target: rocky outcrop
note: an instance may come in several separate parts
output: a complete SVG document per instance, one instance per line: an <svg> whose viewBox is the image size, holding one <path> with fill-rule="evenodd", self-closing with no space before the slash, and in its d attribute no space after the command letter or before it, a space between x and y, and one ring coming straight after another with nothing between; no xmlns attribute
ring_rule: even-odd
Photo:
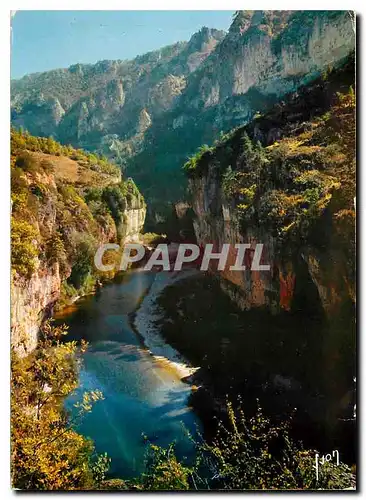
<svg viewBox="0 0 366 500"><path fill-rule="evenodd" d="M246 19L245 23L239 19L237 28L230 31L226 38L201 71L208 74L208 68L218 66L210 79L210 84L205 83L205 95L211 95L213 90L218 97L212 104L223 103L232 96L245 95L251 89L255 89L263 95L280 97L317 77L319 73L329 66L334 66L353 50L355 45L355 36L352 18L348 12L336 11L301 11L295 12L283 11L270 17L264 11L254 11L250 20ZM252 115L257 111L256 104L252 103ZM207 96L202 104L207 107ZM225 64L221 63L225 55ZM248 94L247 100L252 101Z"/></svg>
<svg viewBox="0 0 366 500"><path fill-rule="evenodd" d="M354 22L350 13L345 11L244 11L236 16L229 32L200 66L187 77L186 85L171 111L164 115L164 122L156 122L150 129L142 151L136 158L128 161L129 170L143 190L147 189L157 198L173 201L184 198L186 185L179 169L189 155L203 144L211 144L223 132L250 122L254 116L265 112L283 99L285 95L316 79L321 73L339 65L355 48ZM152 168L141 169L141 164L153 163ZM169 173L169 189L164 186ZM165 210L162 204L155 209Z"/></svg>
<svg viewBox="0 0 366 500"><path fill-rule="evenodd" d="M208 151L198 161L198 171L193 168L189 182L195 216L193 224L198 242L202 245L212 242L214 251L219 252L225 242L231 245L225 269L219 272L222 287L243 310L264 307L275 313L288 311L307 306L312 312L321 310L331 323L346 317L349 324L355 299L354 252L354 172L351 165L354 160L354 136L354 114L350 111L342 126L332 117L327 128L318 116L330 116L339 90L347 92L354 79L353 58L341 68L333 72L327 81L321 78L304 87L265 115L256 119L245 127L236 130L227 142ZM306 226L312 229L286 240L281 236L298 222L293 219L274 230L269 221L270 217L285 216L291 212L291 205L267 205L261 201L270 193L277 197L283 188L291 203L302 193L301 189L296 191L297 181L293 179L305 168L305 176L310 165L315 173L315 160L322 176L331 174L330 181L339 180L337 190L327 194L327 205L311 220L306 220ZM253 202L246 198L248 189L240 185L239 179L249 175L252 167L247 166L242 144L244 133L249 133L254 141L259 140L267 147L265 171L284 169L282 175L262 173L259 184L249 188L261 190ZM320 154L321 148L311 131L314 124L321 139L321 126L328 141L325 146L336 148L338 152L348 156L344 163L335 167L333 156L326 160L326 152L316 160L312 154ZM244 262L247 270L241 271L230 270L236 259L235 243L248 243L251 248L246 251ZM237 197L225 192L224 180L225 165L239 170L238 176L232 185L237 191ZM270 264L270 270L252 271L251 266L254 251L258 243L263 245L261 264ZM286 155L273 160L271 154L273 144L300 149L285 162ZM349 134L350 143L342 143L334 132L342 127L342 134ZM242 210L251 210L252 215L243 217ZM210 270L216 272L216 265L214 260ZM343 218L343 226L338 226L339 217ZM342 115L337 115L339 121L343 120Z"/></svg>
<svg viewBox="0 0 366 500"><path fill-rule="evenodd" d="M58 263L48 267L40 263L39 267L35 273L28 279L13 278L11 288L11 343L19 355L27 354L36 348L37 344L39 327L44 319L50 316L54 306L60 296L61 284L62 282Z"/></svg>
<svg viewBox="0 0 366 500"><path fill-rule="evenodd" d="M28 243L36 249L37 257L33 260L33 254L22 254L21 261L27 263L33 262L32 272L24 275L16 265L16 259L12 271L11 294L11 344L20 355L24 355L36 348L39 328L43 321L52 315L54 307L63 294L63 284L74 290L67 300L92 291L82 283L76 285L75 281L67 282L72 276L74 267L79 262L77 257L89 248L86 255L90 262L82 265L88 265L90 277L95 280L93 264L94 252L100 244L117 241L122 245L126 242L136 242L143 227L146 213L145 202L131 179L125 182L110 175L90 171L83 167L73 168L75 162L67 158L40 153L34 153L33 171L20 174L24 191L21 197L29 196L32 204L25 206L26 220L15 204L13 210L12 223L20 225L30 222L34 229L35 239ZM113 195L115 200L124 202L118 208L118 219L113 219L108 208L99 202L97 213L86 203L85 194L89 185L81 182L82 172L89 174L88 183L106 190L110 197L109 202L112 209ZM39 165L51 165L54 173L44 171Z"/></svg>
<svg viewBox="0 0 366 500"><path fill-rule="evenodd" d="M134 137L144 133L156 117L173 107L186 84L186 77L200 66L223 38L224 32L204 27L187 42L181 42L138 57L130 61L101 61L93 65L76 64L68 68L28 75L19 80L12 81L12 121L15 126L24 128L34 135L52 135L62 143L104 152L118 158L118 153L129 156L134 152L125 147L139 147L141 137ZM116 134L117 139L112 150L108 149L110 143L104 138ZM149 116L149 120L142 119L145 127L141 127L141 114Z"/></svg>
<svg viewBox="0 0 366 500"><path fill-rule="evenodd" d="M124 224L124 235L123 240L121 244L127 243L138 242L140 241L140 237L141 231L143 227L146 215L146 206L142 206L138 208L127 208L123 216Z"/></svg>
<svg viewBox="0 0 366 500"><path fill-rule="evenodd" d="M276 247L274 239L259 228L253 228L244 233L241 229L235 211L231 209L222 190L221 184L214 173L214 169L209 168L208 173L201 178L190 180L190 187L193 197L192 207L196 216L193 223L198 243L204 247L207 243L213 243L213 251L219 252L225 243L230 243L228 258L224 270L219 272L222 288L237 304L242 309L250 309L254 307L268 307L273 312L277 312L282 308L289 311L294 290L295 280L291 262L281 262L276 254ZM244 263L246 271L231 271L229 266L234 266L236 259L235 243L246 243L251 245L251 249L247 249ZM270 271L251 271L251 263L257 243L263 244L262 263L266 264L270 263ZM211 260L210 267L211 272L216 272L217 263Z"/></svg>

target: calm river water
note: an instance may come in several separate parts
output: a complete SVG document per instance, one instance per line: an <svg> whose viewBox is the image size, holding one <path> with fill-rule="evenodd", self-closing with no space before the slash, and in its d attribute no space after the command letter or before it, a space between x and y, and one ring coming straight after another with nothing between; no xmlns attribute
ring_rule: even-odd
<svg viewBox="0 0 366 500"><path fill-rule="evenodd" d="M154 358L144 346L140 333L135 330L131 321L131 316L136 310L152 284L156 274L132 270L115 282L104 287L95 294L81 299L58 315L57 322L67 324L69 328L68 340L78 340L82 338L89 342L89 348L83 356L83 364L80 374L80 382L77 394L66 401L66 406L71 410L75 401L80 398L83 391L99 389L103 394L105 399L96 403L91 413L86 415L78 428L79 432L93 440L98 453L106 452L112 460L110 471L112 477L135 477L144 469L144 456L146 449L145 434L151 442L163 446L175 441L177 454L179 458L192 456L193 452L193 445L187 435L187 429L194 434L199 424L197 418L187 404L187 399L190 393L190 386L181 382L179 375L173 366L163 360Z"/></svg>

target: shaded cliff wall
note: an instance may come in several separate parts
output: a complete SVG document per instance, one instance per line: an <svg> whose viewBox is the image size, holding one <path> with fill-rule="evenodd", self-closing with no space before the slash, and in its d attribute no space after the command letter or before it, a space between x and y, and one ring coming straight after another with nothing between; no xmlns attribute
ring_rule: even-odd
<svg viewBox="0 0 366 500"><path fill-rule="evenodd" d="M354 81L354 61L352 56L342 67L304 87L266 114L232 133L230 138L215 148L210 148L191 163L188 171L193 210L195 214L194 225L198 243L213 243L217 252L225 242L232 245L225 271L221 271L222 286L234 299L242 309L265 306L274 312L288 311L301 306L295 299L300 296L304 308L306 299L319 304L329 319L339 318L344 308L352 307L355 301L355 214L353 198L355 194L355 136L354 95L349 90ZM249 165L243 150L243 133L250 135L254 145L258 139L265 146L263 153L263 166ZM246 251L246 271L230 271L229 267L235 263L234 243L250 243L252 250ZM250 271L250 264L256 243L263 243L262 264L270 264L270 271ZM225 192L224 179L228 172L236 179L231 187L231 195ZM343 102L338 93L345 93ZM314 194L315 199L310 199L309 194Z"/></svg>
<svg viewBox="0 0 366 500"><path fill-rule="evenodd" d="M355 37L354 26L350 13L345 11L243 11L245 18L234 21L229 32L205 61L187 80L187 85L173 108L153 122L147 133L142 152L127 162L127 169L150 200L149 209L153 221L155 212L166 217L168 210L166 201L186 200L186 182L180 168L187 156L195 151L202 144L212 144L222 133L250 122L256 114L266 112L276 103L281 101L285 95L314 80L329 68L339 65L355 48ZM140 167L148 164L152 167L148 169Z"/></svg>
<svg viewBox="0 0 366 500"><path fill-rule="evenodd" d="M219 272L222 288L238 304L241 309L250 309L254 307L268 307L274 314L281 309L290 310L296 280L294 270L294 264L292 260L283 261L277 252L275 238L259 227L248 228L245 232L241 229L237 215L225 198L220 182L209 168L208 174L199 179L191 180L191 189L193 193L193 207L196 217L193 223L198 243L202 244L213 243L213 250L217 252L221 250L224 243L230 243L230 248L225 269ZM245 271L231 271L229 266L234 266L236 259L235 243L245 243L250 244L251 248L247 250L244 261ZM263 244L261 264L270 264L270 271L251 271L251 265L254 251L257 243ZM211 271L216 272L216 264L214 260L210 264Z"/></svg>
<svg viewBox="0 0 366 500"><path fill-rule="evenodd" d="M241 228L236 211L230 206L223 192L219 181L210 171L203 178L191 180L191 188L194 194L193 207L196 216L193 223L198 244L213 243L213 251L220 252L224 243L231 243L225 270L219 272L222 287L238 305L242 309L250 309L256 307L265 307L277 314L280 310L291 311L294 303L295 293L312 301L315 308L317 299L327 316L331 318L338 314L344 302L353 302L355 295L355 284L350 280L345 257L340 249L331 247L331 240L328 248L321 250L305 243L302 247L284 255L275 237L262 227ZM234 266L236 259L235 243L246 243L251 245L244 259L245 271L231 271L229 266ZM251 264L257 243L263 244L261 264L270 264L270 271L251 271ZM216 261L211 261L210 270L216 273ZM298 302L294 307L299 307Z"/></svg>
<svg viewBox="0 0 366 500"><path fill-rule="evenodd" d="M263 244L263 264L270 264L270 271L250 271L251 252L247 251L244 271L230 271L229 266L234 264L236 256L231 250L225 270L218 272L214 263L211 268L222 288L241 309L245 311L241 326L243 351L253 342L258 344L252 352L254 360L263 346L274 359L263 366L264 373L272 372L272 377L293 377L302 387L295 405L305 415L327 424L324 436L351 422L355 397L354 379L356 375L355 274L355 96L351 86L355 84L354 63L352 58L345 66L301 89L266 114L230 134L227 139L214 147L202 150L186 164L195 216L194 227L199 244L213 243L217 253L224 243L250 243L253 250L256 243ZM247 379L253 379L254 365ZM256 387L255 396L261 393L261 388ZM280 396L275 392L274 404Z"/></svg>
<svg viewBox="0 0 366 500"><path fill-rule="evenodd" d="M116 177L91 171L62 156L55 156L41 153L33 154L24 151L24 138L15 132L12 137L12 229L11 332L11 344L21 355L36 348L39 327L44 319L50 316L57 301L68 303L78 296L92 291L96 281L104 276L94 268L94 254L99 245L108 242L124 243L128 241L138 241L146 216L146 204L132 180L116 182Z"/></svg>

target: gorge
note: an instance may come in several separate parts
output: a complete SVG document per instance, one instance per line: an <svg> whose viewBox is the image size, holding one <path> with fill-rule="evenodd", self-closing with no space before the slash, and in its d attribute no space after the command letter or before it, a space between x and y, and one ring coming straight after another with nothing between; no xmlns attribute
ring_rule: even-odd
<svg viewBox="0 0 366 500"><path fill-rule="evenodd" d="M27 76L12 82L11 168L12 172L12 348L19 359L37 359L37 350L47 318L54 317L56 326L69 325L68 341L75 341L76 359L83 360L74 390L66 394L65 407L73 419L80 409L73 406L85 391L101 390L105 397L75 430L94 441L97 454L107 452L112 459L107 479L131 479L144 473L145 435L158 454L176 440L175 452L162 462L187 477L177 489L197 489L194 472L183 472L200 456L192 443L202 431L204 442L211 443L218 427L213 417L231 423L230 403L242 405L249 416L255 419L257 400L276 424L297 409L292 419L294 436L305 443L306 450L340 450L349 487L355 484L349 468L356 460L355 379L356 375L355 186L355 20L350 11L238 11L228 33L204 27L190 39L128 61L106 61ZM159 245L185 244L219 253L228 245L228 257L221 269L211 260L206 273L199 270L201 261L167 271L157 262L146 271L137 263L119 273L113 267L129 244L143 244L147 260ZM202 488L271 488L280 471L267 476L263 479L247 479L240 465L233 480L217 466L211 476L205 472ZM291 487L314 488L299 464ZM104 271L95 267L95 251L102 244L115 245L103 254ZM235 269L238 245L245 245L244 269ZM324 481L324 488L340 487L331 469ZM89 349L83 352L81 339L89 341ZM261 457L268 461L268 445Z"/></svg>

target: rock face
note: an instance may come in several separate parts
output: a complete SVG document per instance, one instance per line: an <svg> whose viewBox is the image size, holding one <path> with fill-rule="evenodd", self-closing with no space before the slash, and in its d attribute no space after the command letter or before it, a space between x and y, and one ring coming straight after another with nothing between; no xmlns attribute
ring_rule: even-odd
<svg viewBox="0 0 366 500"><path fill-rule="evenodd" d="M146 209L144 206L137 208L129 208L125 210L124 217L124 235L123 240L121 244L127 243L138 242L140 241L140 234L143 227L146 215Z"/></svg>
<svg viewBox="0 0 366 500"><path fill-rule="evenodd" d="M38 255L35 264L35 269L30 276L23 276L13 269L11 288L11 344L21 356L33 351L37 344L39 328L43 321L51 316L55 305L62 295L62 287L72 275L76 254L83 251L72 242L93 240L95 246L108 242L117 242L121 245L127 242L137 242L144 223L146 212L145 204L136 188L127 198L121 213L121 221L119 228L107 211L103 218L98 215L94 217L93 212L84 201L85 184L78 192L73 186L70 177L70 165L66 159L36 152L35 157L39 162L50 161L55 158L57 173L38 173L22 177L28 184L29 193L37 185L42 186L43 192L42 196L36 203L37 209L33 223L39 235L43 235L44 239L36 242ZM121 180L105 174L94 172L94 177L90 177L88 181L112 190L116 189ZM50 250L60 244L60 234L66 239L64 250L50 260ZM91 290L75 288L75 292L78 296ZM91 268L95 252L88 256ZM80 184L81 174L75 181ZM16 213L16 221L22 220ZM73 199L68 198L72 192ZM80 171L87 169L79 167ZM71 205L67 206L68 199ZM58 250L52 250L53 254Z"/></svg>
<svg viewBox="0 0 366 500"><path fill-rule="evenodd" d="M276 253L275 239L257 227L243 232L240 228L236 213L232 210L225 197L220 181L215 177L214 170L209 168L207 175L189 182L193 197L193 209L196 215L194 222L194 228L198 243L204 246L208 243L213 243L213 251L220 252L224 243L230 243L230 248L225 270L219 272L221 278L220 283L223 289L241 309L250 309L254 307L268 307L274 314L281 309L290 310L295 284L295 275L292 262L282 262ZM229 266L234 266L236 259L235 243L245 243L251 245L251 249L246 250L246 256L244 260L246 271L231 271ZM251 264L257 243L263 244L263 250L261 264L270 264L270 271L251 271ZM213 260L210 266L212 272L216 272L216 264Z"/></svg>
<svg viewBox="0 0 366 500"><path fill-rule="evenodd" d="M60 297L62 281L65 279L65 275L60 274L59 264L57 262L51 266L47 265L40 261L38 268L32 276L28 279L13 278L11 290L11 342L13 347L21 354L26 354L33 350L37 345L38 333L42 321L50 316L56 303ZM124 216L124 237L120 244L130 242L138 242L141 231L144 224L146 213L146 207L132 209L126 209ZM70 269L66 274L70 274Z"/></svg>
<svg viewBox="0 0 366 500"><path fill-rule="evenodd" d="M312 233L282 244L281 229L274 232L267 219L282 210L284 215L291 210L291 205L284 209L279 205L270 206L264 216L262 200L270 193L278 195L283 184L289 200L296 200L301 190L296 191L296 183L291 176L299 174L299 169L315 168L315 155L321 153L315 137L310 131L314 125L320 135L321 127L326 127L325 122L319 121L318 115L326 117L338 91L347 92L354 81L354 69L352 60L325 81L321 78L306 86L268 113L236 131L221 147L222 151L207 152L200 160L201 170L196 174L194 169L189 181L194 213L194 228L198 242L203 245L213 243L213 251L219 252L225 242L231 245L225 270L219 272L222 287L243 310L264 307L275 313L292 311L294 307L308 307L312 310L321 310L330 322L337 322L347 309L348 324L354 313L350 312L355 300L354 257L354 205L353 200L355 185L354 172L350 166L354 152L354 114L348 114L346 120L350 127L349 136L352 142L346 144L335 142L332 147L345 154L348 146L350 155L343 165L335 165L331 155L328 167L324 156L318 165L322 176L328 175L331 168L331 179L340 179L339 192L328 196L328 201L333 198L327 209L320 212ZM244 222L238 206L248 210L248 205L243 205L243 188L238 187L238 197L235 202L225 191L221 163L227 161L231 168L240 170L238 179L248 174L241 142L244 131L255 140L259 139L267 148L267 169L284 167L282 182L276 176L267 184L266 177L262 177L260 183L266 186L252 206L253 215ZM299 152L292 155L286 164L276 160L272 168L270 153L274 144L295 149L300 147ZM230 271L236 260L235 243L250 243L244 259L245 271ZM270 264L270 270L250 271L255 245L263 243L262 264ZM327 126L327 137L339 137L332 132L339 125L333 117ZM341 231L337 229L338 218L345 216ZM341 235L344 230L349 236L349 240ZM215 273L216 265L214 260L211 268ZM308 143L302 142L305 137L309 139ZM297 222L291 222L289 229ZM346 187L350 182L351 190ZM302 144L309 144L302 149Z"/></svg>
<svg viewBox="0 0 366 500"><path fill-rule="evenodd" d="M196 149L203 144L211 144L222 132L247 123L257 114L265 112L287 94L312 81L321 73L339 64L355 47L355 38L353 22L349 12L333 11L244 11L236 16L229 32L205 61L187 79L186 86L177 100L175 106L149 129L142 152L128 162L129 171L147 195L167 200L185 198L185 184L179 168ZM141 165L153 161L153 168L141 169Z"/></svg>
<svg viewBox="0 0 366 500"><path fill-rule="evenodd" d="M281 255L275 238L258 226L242 231L235 211L231 209L224 195L219 181L212 177L212 171L202 178L190 182L193 195L193 208L195 213L194 228L198 243L203 246L213 242L213 251L220 252L224 243L230 243L230 248L225 269L219 272L221 287L242 310L265 307L275 314L284 311L291 312L296 288L299 292L312 295L319 304L312 304L322 308L329 319L335 318L344 302L355 297L354 285L349 284L347 273L339 274L341 261L336 249L328 248L326 252L320 252L312 246L304 247L299 255L286 259ZM236 261L235 243L249 243L251 248L247 250L244 262L246 271L233 271L229 269ZM257 243L263 245L261 264L270 266L270 271L251 271L251 264ZM210 269L216 274L216 265L213 260Z"/></svg>
<svg viewBox="0 0 366 500"><path fill-rule="evenodd" d="M11 289L11 344L16 349L19 354L23 355L32 351L37 345L38 334L39 328L43 320L51 316L55 305L60 297L62 283L66 278L65 274L60 274L60 270L58 262L51 266L39 260L39 266L29 279L13 278ZM124 237L121 244L129 242L138 242L140 233L144 224L146 209L144 207L137 209L127 209L124 214ZM66 273L70 274L71 268ZM104 241L108 242L109 238Z"/></svg>
<svg viewBox="0 0 366 500"><path fill-rule="evenodd" d="M18 353L25 354L36 348L37 344L39 327L44 319L49 316L52 311L54 305L60 296L61 284L61 279L58 262L51 267L46 267L41 265L29 280L14 279L11 288L11 343Z"/></svg>
<svg viewBox="0 0 366 500"><path fill-rule="evenodd" d="M12 81L12 121L15 126L24 128L34 135L52 135L63 144L67 143L90 150L98 150L111 153L108 147L111 143L104 138L116 134L113 151L114 155L118 144L119 153L126 155L132 154L128 148L139 144L140 137L150 126L155 117L172 108L185 86L187 76L197 68L214 49L218 42L223 39L224 33L213 29L203 28L200 32L196 33L189 42L181 42L138 57L131 61L101 61L94 65L77 64L68 68L28 75L21 79Z"/></svg>

